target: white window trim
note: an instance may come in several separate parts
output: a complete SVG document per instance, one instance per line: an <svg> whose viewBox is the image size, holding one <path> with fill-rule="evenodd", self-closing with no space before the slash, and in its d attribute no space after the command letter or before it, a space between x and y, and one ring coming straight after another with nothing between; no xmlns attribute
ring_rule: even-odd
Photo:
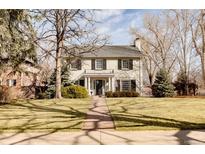
<svg viewBox="0 0 205 154"><path fill-rule="evenodd" d="M128 90L125 91L130 91L131 89L131 80L121 80L121 91L123 91L123 81L128 81Z"/></svg>
<svg viewBox="0 0 205 154"><path fill-rule="evenodd" d="M103 59L96 59L95 62L95 69L98 70L103 70ZM102 67L101 68L97 67L98 65L97 64L97 60L99 63L99 60L102 64Z"/></svg>
<svg viewBox="0 0 205 154"><path fill-rule="evenodd" d="M8 79L9 81L9 85L7 86L12 87L17 86L13 84L12 85L12 81L15 81L17 85L17 80L15 79Z"/></svg>
<svg viewBox="0 0 205 154"><path fill-rule="evenodd" d="M129 59L122 59L121 66L122 70L129 70ZM123 61L127 61L128 64L126 68L125 66L124 68Z"/></svg>

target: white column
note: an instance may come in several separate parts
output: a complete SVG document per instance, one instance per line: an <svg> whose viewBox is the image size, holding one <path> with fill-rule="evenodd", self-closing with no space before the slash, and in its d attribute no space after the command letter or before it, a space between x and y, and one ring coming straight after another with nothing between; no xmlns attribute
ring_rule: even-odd
<svg viewBox="0 0 205 154"><path fill-rule="evenodd" d="M139 88L140 92L140 95L142 95L143 87L143 68L141 67L143 67L142 63L142 59L140 57L139 64L139 84L140 90Z"/></svg>
<svg viewBox="0 0 205 154"><path fill-rule="evenodd" d="M85 77L85 87L87 90L87 77Z"/></svg>
<svg viewBox="0 0 205 154"><path fill-rule="evenodd" d="M108 81L108 88L110 92L111 90L111 78L109 76Z"/></svg>
<svg viewBox="0 0 205 154"><path fill-rule="evenodd" d="M143 89L143 68L142 59L140 59L140 95L142 95Z"/></svg>
<svg viewBox="0 0 205 154"><path fill-rule="evenodd" d="M88 77L88 93L90 96L90 77Z"/></svg>
<svg viewBox="0 0 205 154"><path fill-rule="evenodd" d="M112 79L112 92L115 92L115 81L114 77L110 78Z"/></svg>

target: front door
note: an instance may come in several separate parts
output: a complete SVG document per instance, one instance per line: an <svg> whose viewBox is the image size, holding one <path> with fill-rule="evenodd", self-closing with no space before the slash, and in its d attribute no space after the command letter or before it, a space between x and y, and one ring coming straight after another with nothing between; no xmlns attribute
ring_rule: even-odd
<svg viewBox="0 0 205 154"><path fill-rule="evenodd" d="M103 88L103 84L102 80L96 80L96 95L102 95L103 91L102 92Z"/></svg>

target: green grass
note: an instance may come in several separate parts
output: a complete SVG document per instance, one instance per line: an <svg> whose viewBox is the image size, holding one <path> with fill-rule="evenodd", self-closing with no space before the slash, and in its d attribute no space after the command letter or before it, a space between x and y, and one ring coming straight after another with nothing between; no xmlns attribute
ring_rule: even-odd
<svg viewBox="0 0 205 154"><path fill-rule="evenodd" d="M107 98L107 103L111 112L117 130L160 130L181 129L205 129L205 99L199 98L146 98L140 97L138 98Z"/></svg>
<svg viewBox="0 0 205 154"><path fill-rule="evenodd" d="M50 100L37 100L19 101L15 103L8 104L0 106L0 131L3 132L7 131L22 132L44 132L68 131L79 130L81 129L83 120L84 120L90 103L90 99L67 99L57 100L54 99Z"/></svg>

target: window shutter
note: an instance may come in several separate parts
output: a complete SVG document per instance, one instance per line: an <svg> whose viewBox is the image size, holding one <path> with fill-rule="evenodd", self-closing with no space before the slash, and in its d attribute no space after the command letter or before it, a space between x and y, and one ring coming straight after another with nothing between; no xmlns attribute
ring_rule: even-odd
<svg viewBox="0 0 205 154"><path fill-rule="evenodd" d="M118 59L118 69L121 70L121 59Z"/></svg>
<svg viewBox="0 0 205 154"><path fill-rule="evenodd" d="M103 59L103 70L106 70L106 59Z"/></svg>
<svg viewBox="0 0 205 154"><path fill-rule="evenodd" d="M81 60L79 59L78 58L77 63L78 67L77 65L78 70L81 70L82 65L81 64Z"/></svg>
<svg viewBox="0 0 205 154"><path fill-rule="evenodd" d="M95 59L92 59L91 64L91 69L94 70L95 70Z"/></svg>
<svg viewBox="0 0 205 154"><path fill-rule="evenodd" d="M131 58L129 61L129 69L132 70L133 70L133 60Z"/></svg>
<svg viewBox="0 0 205 154"><path fill-rule="evenodd" d="M131 80L131 91L136 91L136 80Z"/></svg>

